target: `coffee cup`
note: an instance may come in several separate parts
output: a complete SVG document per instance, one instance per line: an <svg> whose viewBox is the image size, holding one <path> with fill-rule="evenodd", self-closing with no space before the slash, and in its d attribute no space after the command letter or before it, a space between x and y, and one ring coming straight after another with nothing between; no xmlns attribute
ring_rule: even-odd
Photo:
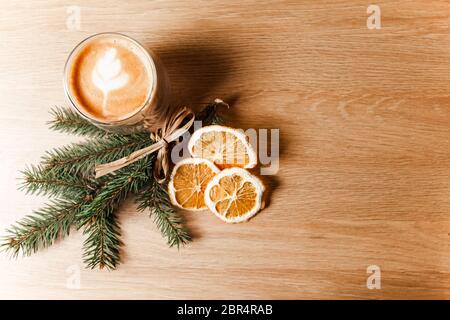
<svg viewBox="0 0 450 320"><path fill-rule="evenodd" d="M73 109L81 116L95 125L107 130L124 133L129 133L141 129L146 118L158 119L162 117L168 105L168 98L170 89L167 74L161 62L154 53L146 49L137 41L123 34L107 32L93 35L82 41L72 50L65 65L63 82L66 95Z"/></svg>

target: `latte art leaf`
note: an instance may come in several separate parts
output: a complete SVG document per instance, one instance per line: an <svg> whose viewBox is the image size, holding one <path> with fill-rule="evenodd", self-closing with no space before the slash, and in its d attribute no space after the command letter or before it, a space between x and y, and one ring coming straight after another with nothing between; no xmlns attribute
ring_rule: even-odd
<svg viewBox="0 0 450 320"><path fill-rule="evenodd" d="M122 87L126 85L128 81L128 74L122 70L122 65L121 61L117 57L117 50L114 48L109 48L105 53L102 58L99 59L92 73L92 80L95 86L100 89L103 93L103 101L102 105L104 114L108 114L107 105L107 101L109 92L117 89Z"/></svg>

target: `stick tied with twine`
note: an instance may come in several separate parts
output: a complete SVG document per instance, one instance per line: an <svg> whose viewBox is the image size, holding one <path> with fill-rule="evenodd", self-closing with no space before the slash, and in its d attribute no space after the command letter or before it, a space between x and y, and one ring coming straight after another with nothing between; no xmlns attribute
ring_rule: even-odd
<svg viewBox="0 0 450 320"><path fill-rule="evenodd" d="M114 172L135 162L152 153L157 152L154 168L154 175L158 182L161 183L166 179L169 169L169 144L175 141L186 132L188 131L194 122L195 116L193 112L187 107L183 107L183 108L165 121L162 127L158 129L155 133L150 133L150 137L155 143L149 146L134 152L127 156L109 163L97 165L95 167L95 177L98 178ZM144 126L149 129L148 123L144 122Z"/></svg>

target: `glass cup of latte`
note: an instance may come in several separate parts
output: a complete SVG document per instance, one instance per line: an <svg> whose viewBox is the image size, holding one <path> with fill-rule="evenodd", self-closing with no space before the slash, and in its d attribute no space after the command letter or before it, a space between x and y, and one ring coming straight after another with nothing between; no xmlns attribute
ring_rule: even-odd
<svg viewBox="0 0 450 320"><path fill-rule="evenodd" d="M168 107L168 98L170 89L167 74L162 64L156 56L135 40L125 35L117 33L100 33L89 37L78 44L70 54L65 65L63 82L65 92L73 109L84 118L96 125L106 130L124 133L130 133L142 127L145 118L157 118L164 113L164 109Z"/></svg>

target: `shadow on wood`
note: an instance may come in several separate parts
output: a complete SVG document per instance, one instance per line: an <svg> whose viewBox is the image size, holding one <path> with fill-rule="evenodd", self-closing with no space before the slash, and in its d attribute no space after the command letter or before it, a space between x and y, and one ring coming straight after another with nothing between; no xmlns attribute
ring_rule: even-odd
<svg viewBox="0 0 450 320"><path fill-rule="evenodd" d="M226 41L217 37L209 35L209 42L199 41L198 36L195 38L186 38L178 39L172 43L168 43L157 52L165 67L168 73L171 85L171 95L170 104L176 106L189 106L196 109L204 103L207 103L218 97L225 99L223 96L233 94L228 92L224 95L223 84L232 77L235 59L232 58L233 53L227 49ZM211 38L217 39L215 43L211 43Z"/></svg>

